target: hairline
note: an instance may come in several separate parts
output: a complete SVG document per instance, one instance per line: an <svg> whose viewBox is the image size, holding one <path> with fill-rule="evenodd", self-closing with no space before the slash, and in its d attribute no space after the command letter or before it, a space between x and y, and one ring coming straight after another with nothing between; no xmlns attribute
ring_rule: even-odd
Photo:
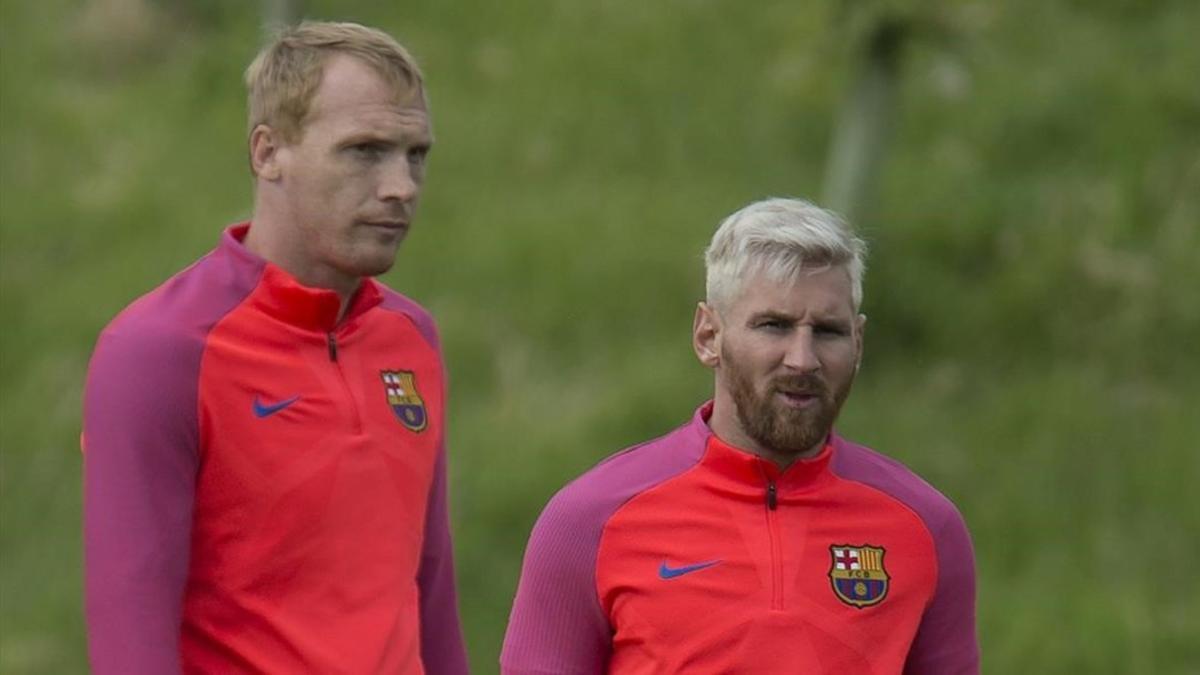
<svg viewBox="0 0 1200 675"><path fill-rule="evenodd" d="M331 48L327 54L323 54L320 64L320 69L313 92L306 103L303 117L298 122L295 137L288 140L293 143L302 141L310 123L319 117L315 114L315 104L325 81L326 73L332 60L342 57L352 58L368 67L386 83L392 100L398 103L402 100L416 94L413 101L400 107L409 108L419 107L424 110L428 110L426 91L422 83L416 82L403 83L392 79L375 64L355 53Z"/></svg>
<svg viewBox="0 0 1200 675"><path fill-rule="evenodd" d="M768 198L745 206L723 220L716 230L704 255L706 302L715 307L728 307L741 293L748 280L761 274L780 283L797 280L801 274L840 266L846 270L851 286L851 305L855 314L861 310L867 246L839 214L802 199L788 198Z"/></svg>
<svg viewBox="0 0 1200 675"><path fill-rule="evenodd" d="M300 80L307 86L293 102L301 113L294 118L286 112L287 99L279 100L286 105L278 106L256 119L252 117L247 120L247 137L251 136L256 128L263 125L279 133L284 143L295 143L301 141L311 118L313 103L323 82L331 59L344 55L366 65L388 85L393 96L398 99L405 97L407 92L415 92L422 106L428 111L428 94L419 64L406 48L387 32L358 24L331 22L304 22L280 32L260 50L245 71L244 79L247 90L247 106L252 116L255 112L255 101L262 102L266 94L264 70L270 65L280 68L287 61L273 52L288 49L311 55L312 61L298 66ZM308 44L303 42L307 31L308 39L321 40L320 36L314 38L310 32L339 30L384 38L392 43L385 49L354 41L344 35L337 42ZM328 41L338 40L327 35L323 38ZM311 84L303 81L311 73ZM296 40L299 44L288 45L288 40Z"/></svg>
<svg viewBox="0 0 1200 675"><path fill-rule="evenodd" d="M794 285L804 276L813 276L830 271L839 270L845 273L847 280L852 286L854 281L849 262L833 262L799 267L782 274L777 273L760 261L752 261L734 279L732 286L728 287L726 294L714 296L706 294L705 303L723 314L728 312L743 299L747 286L759 279L782 285ZM849 303L853 314L860 313L860 307L854 300L852 291Z"/></svg>

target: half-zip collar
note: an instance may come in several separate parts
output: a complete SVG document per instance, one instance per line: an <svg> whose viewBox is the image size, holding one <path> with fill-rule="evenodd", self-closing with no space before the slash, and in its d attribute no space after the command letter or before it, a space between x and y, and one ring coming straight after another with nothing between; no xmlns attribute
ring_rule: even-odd
<svg viewBox="0 0 1200 675"><path fill-rule="evenodd" d="M815 457L798 460L785 469L781 469L773 462L763 459L751 452L726 443L714 434L710 434L701 464L704 468L713 472L723 487L760 499L769 485L773 485L775 493L773 499L783 503L790 496L809 491L819 487L834 479L829 469L835 450L832 440L827 440L821 451ZM706 422L711 415L712 403L708 402L697 414Z"/></svg>
<svg viewBox="0 0 1200 675"><path fill-rule="evenodd" d="M341 302L339 295L333 290L304 286L282 268L263 260L245 247L243 243L251 223L242 223L228 228L222 238L219 252L231 257L236 264L258 264L263 270L257 288L251 300L266 314L289 324L309 331L331 333L337 329ZM349 324L356 318L382 302L383 297L377 283L370 278L362 279L341 324Z"/></svg>

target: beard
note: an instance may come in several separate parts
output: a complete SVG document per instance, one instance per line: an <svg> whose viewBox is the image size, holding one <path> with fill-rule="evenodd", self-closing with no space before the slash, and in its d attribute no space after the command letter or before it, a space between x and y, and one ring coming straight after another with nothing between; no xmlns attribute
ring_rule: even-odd
<svg viewBox="0 0 1200 675"><path fill-rule="evenodd" d="M832 388L820 375L801 375L779 376L768 381L762 393L756 389L749 373L723 348L722 363L726 365L730 388L738 420L744 432L765 449L782 456L796 457L812 450L818 451L831 432L833 424L850 390L851 380L839 388ZM802 408L788 407L778 396L781 392L809 394L818 397L812 405Z"/></svg>

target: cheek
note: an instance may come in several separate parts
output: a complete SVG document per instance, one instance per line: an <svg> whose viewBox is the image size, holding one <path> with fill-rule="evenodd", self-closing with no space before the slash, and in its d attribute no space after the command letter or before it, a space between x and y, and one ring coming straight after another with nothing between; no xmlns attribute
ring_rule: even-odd
<svg viewBox="0 0 1200 675"><path fill-rule="evenodd" d="M330 180L323 172L307 171L295 175L290 187L292 199L308 212L319 212L327 209L336 183Z"/></svg>
<svg viewBox="0 0 1200 675"><path fill-rule="evenodd" d="M853 373L858 353L857 342L847 341L846 343L827 347L820 358L823 366L830 374L840 377L844 377Z"/></svg>
<svg viewBox="0 0 1200 675"><path fill-rule="evenodd" d="M363 184L365 180L360 171L338 170L331 169L321 174L314 187L322 193L331 196L339 196L352 191L355 187Z"/></svg>
<svg viewBox="0 0 1200 675"><path fill-rule="evenodd" d="M361 173L361 169L352 162L344 158L334 155L322 154L308 159L306 163L301 167L301 175L303 183L309 188L316 191L326 192L335 191L341 186L362 180L357 174Z"/></svg>
<svg viewBox="0 0 1200 675"><path fill-rule="evenodd" d="M768 379L771 370L770 363L770 356L765 350L757 349L747 345L741 345L741 348L726 348L723 352L723 358L724 364L732 374L741 379L750 382L757 388L763 386L763 380Z"/></svg>

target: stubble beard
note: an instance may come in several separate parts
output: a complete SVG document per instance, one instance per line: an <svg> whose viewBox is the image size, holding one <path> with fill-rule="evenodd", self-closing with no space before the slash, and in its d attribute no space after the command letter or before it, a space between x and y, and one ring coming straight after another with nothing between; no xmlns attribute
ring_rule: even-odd
<svg viewBox="0 0 1200 675"><path fill-rule="evenodd" d="M401 232L389 237L370 230L367 226L355 224L351 229L343 234L335 245L337 249L334 266L345 275L361 278L373 277L386 273L394 266L397 255L407 233Z"/></svg>
<svg viewBox="0 0 1200 675"><path fill-rule="evenodd" d="M794 458L819 447L828 437L841 407L849 393L849 382L839 391L832 391L824 379L816 375L781 376L772 379L761 393L756 390L750 377L726 351L722 356L722 362L726 364L736 415L745 434L765 449L778 456ZM818 402L806 408L790 408L780 401L776 395L779 391L801 391L818 396Z"/></svg>

